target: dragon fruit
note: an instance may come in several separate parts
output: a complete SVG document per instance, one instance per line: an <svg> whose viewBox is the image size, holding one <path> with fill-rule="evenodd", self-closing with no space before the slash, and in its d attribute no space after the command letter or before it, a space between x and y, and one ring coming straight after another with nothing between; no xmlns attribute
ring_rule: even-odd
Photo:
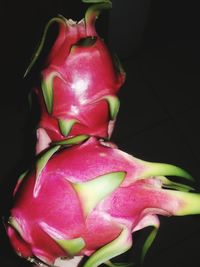
<svg viewBox="0 0 200 267"><path fill-rule="evenodd" d="M95 20L102 9L108 8L112 7L109 1L103 1L106 3L100 3L90 6L86 12L85 18L77 22L70 19L69 20L61 16L54 18L47 24L44 35L34 58L27 72L28 72L37 58L43 45L46 33L48 28L53 22L57 22L59 26L59 32L54 44L47 59L46 65L41 74L41 88L36 88L35 91L39 99L41 111L41 115L38 128L45 130L50 140L54 141L82 134L87 134L103 138L108 138L111 136L119 107L119 101L117 96L117 92L124 82L125 78L125 74L120 64L116 58L111 56L104 42L97 34L95 28Z"/></svg>
<svg viewBox="0 0 200 267"><path fill-rule="evenodd" d="M35 167L20 178L15 190L15 202L8 221L7 231L13 246L18 254L34 262L41 261L52 266L58 257L70 257L83 255L88 257L83 267L94 267L104 263L109 263L110 259L128 250L132 245L132 234L136 231L148 226L154 226L157 230L159 226L158 215L170 216L175 215L179 216L183 215L200 213L200 194L188 192L193 189L189 186L170 181L165 175L179 176L190 180L191 176L181 168L168 164L147 162L136 158L120 150L112 143L100 141L93 137L80 136L74 139L57 142L48 149L39 155ZM144 255L155 236L156 230L154 230L146 242L143 251Z"/></svg>
<svg viewBox="0 0 200 267"><path fill-rule="evenodd" d="M194 189L189 186L169 180L166 176L179 176L191 181L192 177L185 170L169 164L149 162L136 158L118 149L116 145L106 140L111 136L119 107L117 93L125 79L125 75L120 65L114 63L104 43L97 34L94 26L96 18L102 9L111 7L110 0L83 0L83 2L97 3L87 9L85 19L78 22L68 20L61 16L54 18L48 23L38 49L26 73L28 73L37 59L43 46L46 34L50 25L56 21L59 25L59 33L47 59L46 65L42 72L41 88L35 88L34 91L37 95L40 103L41 115L37 131L38 142L36 148L37 158L33 167L20 176L14 191L14 199L12 208L6 225L6 229L11 243L16 252L22 257L38 265L54 266L58 259L66 258L68 260L72 258L87 257L83 267L95 267L104 263L110 266L115 266L110 260L130 249L135 232L149 226L155 227L144 244L142 252L143 258L153 241L159 226L159 215L167 216L176 215L200 214L200 194L189 192Z"/></svg>

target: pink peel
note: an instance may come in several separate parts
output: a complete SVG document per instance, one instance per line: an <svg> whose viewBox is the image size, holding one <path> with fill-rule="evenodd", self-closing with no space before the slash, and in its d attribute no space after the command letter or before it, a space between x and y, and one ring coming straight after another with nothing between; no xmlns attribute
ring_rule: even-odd
<svg viewBox="0 0 200 267"><path fill-rule="evenodd" d="M49 266L56 263L61 258L69 258L74 257L79 259L85 256L89 256L83 267L95 267L105 263L109 266L115 266L109 260L128 250L132 245L132 234L137 231L149 226L155 227L146 241L142 251L142 259L155 238L159 225L158 215L168 216L175 215L179 216L200 213L200 194L190 193L193 188L187 185L171 181L166 176L178 176L188 180L192 180L190 174L178 167L169 164L148 162L138 159L119 150L115 144L104 141L110 138L114 127L119 108L118 92L125 80L125 74L117 58L111 56L104 42L98 35L95 28L95 22L102 9L108 9L113 4L108 0L82 0L86 3L96 3L86 11L85 19L78 22L59 16L50 20L45 28L43 36L35 55L25 74L29 72L39 55L44 44L48 29L54 22L58 23L58 34L41 73L41 86L34 89L39 101L41 115L37 130L37 139L36 150L37 158L34 167L21 175L14 190L14 203L6 229L12 245L18 254L31 262L39 265L41 261Z"/></svg>
<svg viewBox="0 0 200 267"><path fill-rule="evenodd" d="M87 28L94 28L94 25L82 19L79 23L60 17L57 19L60 26L58 36L50 52L46 66L42 71L42 77L41 88L35 89L39 100L41 112L41 118L38 127L43 128L52 139L54 141L66 138L60 130L58 123L59 120L66 120L64 121L75 120L77 122L68 133L70 137L79 134L89 134L95 136L106 138L110 137L112 132L118 109L112 114L109 103L110 96L117 98L117 94L119 89L125 81L125 72L120 68L116 69L116 65L113 60L106 46L100 37L95 33L92 35L88 35Z"/></svg>
<svg viewBox="0 0 200 267"><path fill-rule="evenodd" d="M161 176L157 176L158 170L154 168L156 175L145 176L145 171L149 169L149 163L135 158L121 151L111 144L101 143L93 137L81 144L55 151L46 157L45 153L41 156L46 158L40 171L39 178L36 179L35 170L29 172L17 189L15 196L15 204L11 211L11 216L20 223L23 221L23 229L28 229L30 238L22 239L25 233L21 233L22 240L18 238L19 233L8 226L8 233L15 247L21 247L21 255L26 258L32 253L31 257L36 257L52 265L58 257L70 256L73 252L74 256L86 255L91 257L85 265L87 267L107 260L123 252L121 249L124 245L125 250L129 249L132 243L132 233L148 226L159 226L158 215L168 216L177 215L195 214L200 212L200 194L163 189L165 181ZM153 233L146 246L144 253L155 237ZM72 252L68 251L68 244L75 244ZM32 194L36 185L40 187L36 195ZM161 174L166 165L159 165ZM116 186L112 183L118 178Z"/></svg>

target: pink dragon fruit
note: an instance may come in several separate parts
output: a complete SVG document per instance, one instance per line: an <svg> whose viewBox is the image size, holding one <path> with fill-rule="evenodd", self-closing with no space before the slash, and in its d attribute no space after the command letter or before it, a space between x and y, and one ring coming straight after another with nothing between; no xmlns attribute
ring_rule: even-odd
<svg viewBox="0 0 200 267"><path fill-rule="evenodd" d="M95 267L105 263L110 266L114 266L109 260L127 251L132 245L132 233L151 225L155 228L146 241L142 253L143 258L154 239L159 225L158 215L168 216L175 215L200 214L200 194L188 192L194 189L189 186L170 181L166 176L179 176L189 180L191 176L185 171L178 167L169 164L148 162L138 159L119 150L114 144L102 141L110 137L113 129L119 106L117 93L125 78L124 73L120 66L116 69L111 57L104 43L96 33L94 25L97 16L102 8L108 8L112 5L109 0L82 0L88 3L97 3L87 10L85 18L78 23L60 16L51 20L48 24L37 52L27 71L28 72L36 60L42 48L49 25L57 21L59 25L59 34L53 46L42 74L41 88L34 89L39 99L41 110L41 117L38 128L37 159L35 167L21 175L14 191L14 203L6 227L9 238L16 252L21 256L34 263L52 266L58 258L65 258L69 259L76 256L87 256L84 267Z"/></svg>
<svg viewBox="0 0 200 267"><path fill-rule="evenodd" d="M78 255L89 256L83 267L95 267L107 262L112 258L128 250L132 245L132 233L150 225L158 229L159 225L158 215L170 216L175 215L179 216L183 215L200 213L200 194L190 193L191 187L170 181L165 175L180 176L191 180L190 174L180 168L169 164L146 162L121 151L113 144L99 141L93 137L80 136L67 140L58 142L39 156L35 168L22 176L19 181L15 190L15 203L8 222L7 231L13 246L18 254L34 262L38 260L52 265L58 257L72 257ZM144 255L155 236L155 230L147 240L143 251ZM66 148L71 144L75 145Z"/></svg>
<svg viewBox="0 0 200 267"><path fill-rule="evenodd" d="M61 16L52 19L48 24L36 55L28 70L28 72L37 58L43 44L48 27L54 22L59 23L59 34L51 50L47 60L46 65L42 72L42 77L41 88L35 89L38 96L41 108L41 116L38 127L40 129L45 129L46 133L50 139L54 141L82 134L88 134L94 136L105 138L110 138L119 107L119 101L117 97L117 93L125 79L125 74L120 65L111 56L104 42L98 35L95 30L95 22L96 18L102 9L111 7L110 1L102 1L103 3L92 5L86 12L85 18L77 22L70 19L68 20Z"/></svg>

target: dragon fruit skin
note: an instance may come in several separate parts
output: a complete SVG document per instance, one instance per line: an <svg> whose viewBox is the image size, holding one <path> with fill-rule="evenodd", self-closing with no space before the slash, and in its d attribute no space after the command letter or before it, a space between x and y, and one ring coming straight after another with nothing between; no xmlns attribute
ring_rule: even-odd
<svg viewBox="0 0 200 267"><path fill-rule="evenodd" d="M110 54L104 42L97 34L95 28L95 21L101 9L110 7L109 3L92 5L86 12L85 18L78 22L72 20L68 20L61 16L53 19L49 22L48 27L52 22L57 22L59 26L59 31L58 36L51 50L47 60L46 65L41 74L41 88L36 88L35 90L39 100L41 111L41 116L38 127L44 129L52 141L63 139L82 134L86 134L103 138L109 138L112 132L119 107L119 101L117 97L117 93L119 89L125 81L125 74L120 65Z"/></svg>
<svg viewBox="0 0 200 267"><path fill-rule="evenodd" d="M182 176L187 179L191 178L187 172L175 166L167 164L146 162L133 157L121 151L109 143L100 142L94 138L90 138L83 143L66 148L58 144L47 150L38 158L35 169L21 177L15 190L15 203L8 222L7 231L13 246L18 254L28 259L36 258L48 264L54 264L57 257L72 257L78 255L85 255L90 257L85 263L84 267L97 266L126 251L132 246L132 233L145 227L150 226L159 227L159 221L157 215L165 216L195 214L200 213L200 195L188 192L191 187L172 182L162 175ZM165 188L178 189L178 191L170 190Z"/></svg>
<svg viewBox="0 0 200 267"><path fill-rule="evenodd" d="M125 79L125 75L120 66L116 67L104 43L96 33L94 23L101 9L110 7L110 0L103 0L102 3L94 5L87 10L85 18L78 23L60 16L51 20L48 24L40 46L38 52L41 48L49 25L56 21L59 25L59 33L51 50L45 67L42 72L41 88L34 88L40 102L41 116L37 131L38 140L36 150L38 157L34 168L21 175L14 191L14 204L6 227L9 238L16 252L21 256L35 263L55 264L57 258L65 258L69 259L76 256L88 256L83 267L95 267L107 262L114 257L128 250L132 245L132 233L148 226L154 226L155 228L145 244L143 251L143 256L152 242L159 227L158 215L166 216L195 214L200 213L200 194L190 193L191 187L168 180L165 175L180 176L187 179L192 179L186 171L168 164L147 162L133 157L119 150L114 144L100 140L110 138L119 108L118 91ZM82 0L89 3L100 2L97 0ZM37 52L28 71L38 56Z"/></svg>

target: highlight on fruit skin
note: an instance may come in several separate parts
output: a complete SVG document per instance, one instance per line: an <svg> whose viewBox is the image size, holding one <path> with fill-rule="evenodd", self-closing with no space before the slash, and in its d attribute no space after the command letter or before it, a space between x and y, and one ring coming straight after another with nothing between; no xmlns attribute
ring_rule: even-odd
<svg viewBox="0 0 200 267"><path fill-rule="evenodd" d="M44 68L41 72L41 86L33 89L39 100L41 115L38 127L40 129L44 129L51 140L55 141L82 134L86 134L103 138L110 138L118 112L120 103L117 94L125 79L125 74L116 56L112 56L105 43L98 35L95 29L95 22L102 9L107 9L111 7L111 1L82 1L86 3L97 3L88 7L85 18L77 22L71 19L67 19L60 15L49 21L46 27L40 44L26 73L27 75L38 57L42 49L48 29L53 23L57 23L59 27L58 35L51 49L45 64Z"/></svg>
<svg viewBox="0 0 200 267"><path fill-rule="evenodd" d="M188 192L194 189L189 186L171 181L165 176L179 176L191 181L191 176L181 168L168 164L147 162L136 158L120 150L111 143L102 142L93 137L91 138L85 136L76 141L72 141L73 145L58 143L40 154L34 168L21 176L14 193L15 203L11 211L7 226L7 233L14 248L19 255L29 260L36 261L41 261L52 266L58 257L71 257L83 255L89 257L83 267L94 267L104 263L111 264L110 260L114 257L123 253L131 248L134 237L134 232L151 225L155 228L145 243L142 253L143 258L154 239L159 225L158 215L169 216L179 216L200 213L200 194Z"/></svg>
<svg viewBox="0 0 200 267"><path fill-rule="evenodd" d="M116 145L106 141L111 135L119 108L117 93L125 79L125 74L118 60L114 61L104 43L95 31L95 21L102 9L110 8L112 3L108 0L82 0L86 3L94 3L86 12L85 18L78 22L59 16L50 20L46 27L40 44L27 70L26 76L41 52L49 26L56 22L59 26L59 32L48 58L45 67L42 71L41 87L33 89L39 99L41 111L41 118L38 125L37 134L38 141L36 147L37 159L34 165L20 176L13 193L14 203L6 224L6 228L11 244L18 255L38 265L54 266L57 260L61 258L69 259L80 256L86 257L83 267L95 267L104 263L111 267L116 266L112 262L113 258L125 252L131 248L135 232L149 226L154 227L142 248L142 260L154 240L159 227L159 215L166 216L180 216L194 214L200 214L200 194L192 192L194 190L191 186L170 180L168 176L181 177L191 182L192 178L185 170L169 164L149 162L134 157L118 149Z"/></svg>

